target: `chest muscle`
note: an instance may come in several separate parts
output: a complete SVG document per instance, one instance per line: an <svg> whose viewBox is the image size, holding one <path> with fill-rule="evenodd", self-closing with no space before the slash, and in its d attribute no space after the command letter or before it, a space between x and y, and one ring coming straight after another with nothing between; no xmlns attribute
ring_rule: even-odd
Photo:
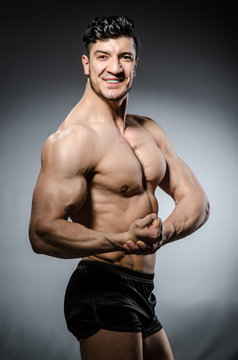
<svg viewBox="0 0 238 360"><path fill-rule="evenodd" d="M130 196L141 193L145 190L148 184L150 184L154 190L165 174L166 166L165 160L162 153L156 144L152 136L145 131L139 131L134 130L123 135L118 134L111 137L111 139L107 137L104 144L102 153L102 159L98 166L96 174L93 181L95 185L111 192L118 193L124 196Z"/></svg>

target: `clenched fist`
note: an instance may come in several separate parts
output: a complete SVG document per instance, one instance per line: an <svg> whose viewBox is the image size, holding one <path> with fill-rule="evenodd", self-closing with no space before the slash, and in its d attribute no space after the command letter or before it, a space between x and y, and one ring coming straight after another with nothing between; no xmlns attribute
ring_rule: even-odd
<svg viewBox="0 0 238 360"><path fill-rule="evenodd" d="M136 254L141 255L152 254L156 252L160 248L162 244L163 233L162 224L162 220L154 213L144 216L144 218L135 220L130 226L127 233L126 243L123 246L125 254Z"/></svg>

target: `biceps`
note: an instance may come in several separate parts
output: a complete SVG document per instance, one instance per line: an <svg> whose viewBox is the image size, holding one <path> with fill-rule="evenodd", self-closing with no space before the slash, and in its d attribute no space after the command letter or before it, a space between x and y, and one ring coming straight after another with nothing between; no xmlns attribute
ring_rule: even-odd
<svg viewBox="0 0 238 360"><path fill-rule="evenodd" d="M86 198L87 192L87 184L86 180L83 176L67 179L55 179L47 178L43 177L40 177L35 189L33 197L32 212L36 217L52 220L62 218L67 218L71 208L76 208L74 207L80 208L83 204Z"/></svg>
<svg viewBox="0 0 238 360"><path fill-rule="evenodd" d="M174 199L176 203L178 202L188 193L195 190L201 190L201 187L193 172L181 159L177 157L168 163L167 166L166 174L163 180L159 186Z"/></svg>

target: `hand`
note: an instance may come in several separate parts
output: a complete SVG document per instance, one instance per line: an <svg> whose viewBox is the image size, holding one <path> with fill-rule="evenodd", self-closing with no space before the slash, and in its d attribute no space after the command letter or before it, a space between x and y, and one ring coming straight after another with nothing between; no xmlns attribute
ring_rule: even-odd
<svg viewBox="0 0 238 360"><path fill-rule="evenodd" d="M156 252L160 248L162 244L162 237L163 233L162 228L162 221L159 217L158 219L156 214L152 213L144 217L145 218L135 220L129 227L127 235L126 242L123 246L125 254L132 254L143 255L152 254Z"/></svg>

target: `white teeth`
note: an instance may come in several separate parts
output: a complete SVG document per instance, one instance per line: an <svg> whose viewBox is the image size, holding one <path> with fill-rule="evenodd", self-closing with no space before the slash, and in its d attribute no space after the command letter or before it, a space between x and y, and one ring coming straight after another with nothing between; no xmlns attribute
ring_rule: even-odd
<svg viewBox="0 0 238 360"><path fill-rule="evenodd" d="M107 82L112 83L118 83L120 81L118 80L106 80Z"/></svg>

